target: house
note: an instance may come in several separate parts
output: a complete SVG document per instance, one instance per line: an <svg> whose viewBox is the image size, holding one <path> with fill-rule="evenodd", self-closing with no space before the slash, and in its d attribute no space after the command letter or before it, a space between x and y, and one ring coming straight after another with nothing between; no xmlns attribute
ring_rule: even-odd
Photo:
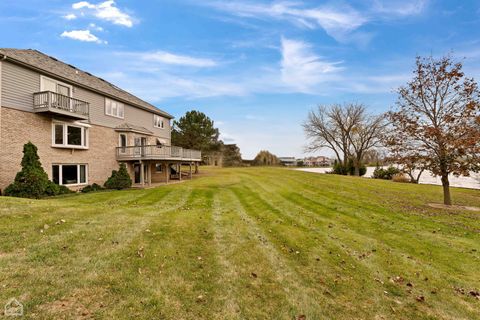
<svg viewBox="0 0 480 320"><path fill-rule="evenodd" d="M304 166L315 167L329 166L332 165L332 161L330 158L323 156L318 156L316 157L308 157L303 160L303 162Z"/></svg>
<svg viewBox="0 0 480 320"><path fill-rule="evenodd" d="M278 158L281 164L285 166L297 166L297 161L295 157L280 157Z"/></svg>
<svg viewBox="0 0 480 320"><path fill-rule="evenodd" d="M159 182L167 182L173 178L180 179L186 174L181 172L182 164L190 166L187 174L191 177L193 166L197 171L201 156L200 151L184 149L171 145L171 115L112 84L89 73L35 50L0 49L0 189L3 189L13 181L16 173L20 170L23 146L29 140L37 146L41 162L50 179L59 184L78 189L85 185L94 183L103 184L120 163L125 163L134 183L141 187Z"/></svg>

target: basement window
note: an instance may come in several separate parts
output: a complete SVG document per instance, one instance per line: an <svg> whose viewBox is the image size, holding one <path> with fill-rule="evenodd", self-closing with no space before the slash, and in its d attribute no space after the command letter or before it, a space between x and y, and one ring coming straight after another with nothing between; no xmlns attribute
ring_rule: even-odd
<svg viewBox="0 0 480 320"><path fill-rule="evenodd" d="M56 164L52 166L52 181L57 184L62 185L78 185L87 184L87 164Z"/></svg>

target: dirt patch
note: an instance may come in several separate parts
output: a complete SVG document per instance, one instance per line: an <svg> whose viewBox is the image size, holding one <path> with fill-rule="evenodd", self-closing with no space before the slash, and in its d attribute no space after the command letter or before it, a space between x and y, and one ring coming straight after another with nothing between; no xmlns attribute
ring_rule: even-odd
<svg viewBox="0 0 480 320"><path fill-rule="evenodd" d="M94 312L106 306L101 302L105 296L105 292L103 290L85 289L77 289L69 296L64 297L61 299L50 302L39 306L35 313L52 316L52 318L59 319L80 319L85 320L90 319L94 319Z"/></svg>
<svg viewBox="0 0 480 320"><path fill-rule="evenodd" d="M439 209L443 209L463 210L473 211L480 212L480 207L465 206L457 205L449 205L434 203L429 203L428 206Z"/></svg>

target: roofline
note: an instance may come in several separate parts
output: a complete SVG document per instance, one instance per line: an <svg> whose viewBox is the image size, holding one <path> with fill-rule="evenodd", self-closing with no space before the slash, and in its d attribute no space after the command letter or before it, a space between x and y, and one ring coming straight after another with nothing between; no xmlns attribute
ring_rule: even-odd
<svg viewBox="0 0 480 320"><path fill-rule="evenodd" d="M131 105L137 108L157 114L169 119L173 119L175 117L166 112L157 108L158 111L148 109L148 108L133 103L125 100L113 95L111 95L102 91L79 83L73 80L34 66L30 64L20 61L0 52L1 57L0 61L9 61L27 68L44 73L50 76L55 77L64 81L72 83L79 87L95 92L107 97L117 100L126 104ZM85 72L80 70L78 71ZM123 90L124 91L128 93L127 91ZM137 97L138 99L143 100L141 99Z"/></svg>

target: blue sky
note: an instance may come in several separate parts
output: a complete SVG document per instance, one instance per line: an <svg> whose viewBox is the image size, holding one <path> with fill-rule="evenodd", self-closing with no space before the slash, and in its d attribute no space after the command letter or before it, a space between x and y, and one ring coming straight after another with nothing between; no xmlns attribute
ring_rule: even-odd
<svg viewBox="0 0 480 320"><path fill-rule="evenodd" d="M450 53L464 60L467 75L478 78L480 65L480 1L400 0L316 1L217 1L213 0L105 1L9 1L0 1L0 47L34 48L102 77L114 83L178 117L188 110L195 109L203 111L215 121L227 143L238 143L245 158L252 158L260 149L267 149L278 155L304 157L303 148L306 143L301 125L309 110L320 104L351 102L364 102L373 113L388 110L395 102L394 89L409 80L416 55L442 55Z"/></svg>

